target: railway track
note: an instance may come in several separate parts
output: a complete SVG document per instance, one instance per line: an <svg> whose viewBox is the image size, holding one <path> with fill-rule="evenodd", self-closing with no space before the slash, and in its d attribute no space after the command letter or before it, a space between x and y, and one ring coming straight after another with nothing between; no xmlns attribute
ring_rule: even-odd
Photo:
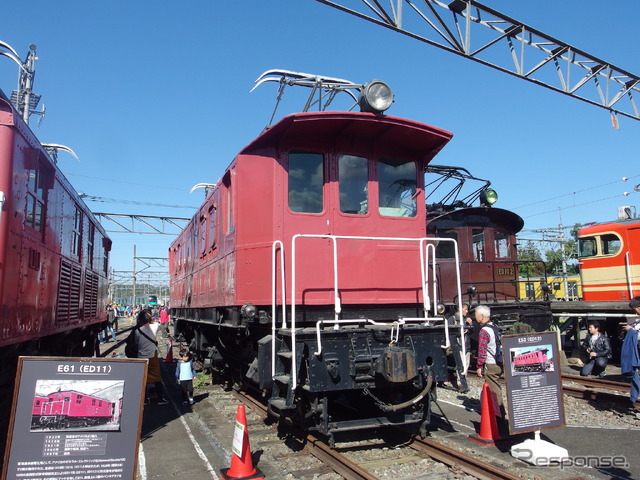
<svg viewBox="0 0 640 480"><path fill-rule="evenodd" d="M414 449L429 456L430 457L447 465L451 468L473 476L482 480L520 480L522 477L471 456L442 444L431 439L420 439L418 436L410 446Z"/></svg>
<svg viewBox="0 0 640 480"><path fill-rule="evenodd" d="M318 459L324 464L340 475L346 480L376 480L378 478L348 458L337 451L331 449L319 439L311 435L307 435L304 439L304 447L303 451L312 455ZM234 392L238 399L248 404L253 408L263 414L265 419L268 415L267 408L264 404L244 392Z"/></svg>
<svg viewBox="0 0 640 480"><path fill-rule="evenodd" d="M305 435L303 439L303 451L312 455L346 480L376 480L380 478L370 470L382 470L411 462L418 463L427 457L446 466L453 471L470 475L481 480L522 480L520 476L431 439L422 439L398 429L389 433L388 441L377 443L358 443L354 446L348 442L338 443L333 450L322 440L312 435ZM233 392L241 400L267 416L267 409L260 401L242 392ZM365 449L372 449L372 459L367 461L360 460L356 461L350 458L350 453L363 451ZM393 448L389 449L390 444Z"/></svg>
<svg viewBox="0 0 640 480"><path fill-rule="evenodd" d="M562 374L563 386L563 392L574 397L592 401L597 401L610 402L621 405L630 405L629 399L630 385L627 383L608 380L570 375ZM567 384L569 383L579 384L577 386ZM622 393L613 393L615 391Z"/></svg>

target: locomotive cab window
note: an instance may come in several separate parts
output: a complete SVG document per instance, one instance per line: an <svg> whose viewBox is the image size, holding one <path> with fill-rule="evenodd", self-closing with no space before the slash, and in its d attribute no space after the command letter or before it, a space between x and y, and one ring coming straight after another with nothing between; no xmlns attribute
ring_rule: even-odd
<svg viewBox="0 0 640 480"><path fill-rule="evenodd" d="M288 157L288 195L289 207L291 211L301 213L321 213L323 210L323 195L324 177L323 158L322 154L307 152L291 152Z"/></svg>
<svg viewBox="0 0 640 480"><path fill-rule="evenodd" d="M26 224L41 234L44 232L44 220L46 211L47 185L49 181L47 172L38 164L35 168L27 170L28 180L28 184L25 213Z"/></svg>
<svg viewBox="0 0 640 480"><path fill-rule="evenodd" d="M509 238L509 234L503 232L495 231L494 234L494 242L495 258L510 258Z"/></svg>
<svg viewBox="0 0 640 480"><path fill-rule="evenodd" d="M340 205L340 212L349 214L364 215L368 214L368 161L366 158L350 155L340 155L338 162L339 187Z"/></svg>
<svg viewBox="0 0 640 480"><path fill-rule="evenodd" d="M595 256L597 254L596 243L596 237L587 237L585 238L579 238L578 243L579 257L582 258Z"/></svg>
<svg viewBox="0 0 640 480"><path fill-rule="evenodd" d="M224 193L223 196L225 204L225 208L223 209L224 215L224 228L223 230L224 234L229 235L235 231L233 200L233 192L232 171L225 173L222 183Z"/></svg>
<svg viewBox="0 0 640 480"><path fill-rule="evenodd" d="M82 237L82 232L83 216L82 212L78 206L75 206L74 221L73 229L71 235L71 249L74 256L80 257L81 253Z"/></svg>
<svg viewBox="0 0 640 480"><path fill-rule="evenodd" d="M199 250L200 255L205 255L207 246L206 241L206 236L207 232L206 225L206 217L203 216L201 219L200 224Z"/></svg>
<svg viewBox="0 0 640 480"><path fill-rule="evenodd" d="M209 244L211 249L215 248L216 244L215 233L216 233L215 224L216 217L215 216L215 208L213 205L209 210Z"/></svg>
<svg viewBox="0 0 640 480"><path fill-rule="evenodd" d="M484 250L485 246L484 241L484 231L481 229L472 229L472 239L473 245L472 245L474 261L485 261L485 254Z"/></svg>
<svg viewBox="0 0 640 480"><path fill-rule="evenodd" d="M417 214L417 171L415 162L390 159L381 159L378 163L379 205L379 213L384 216L399 217L415 217Z"/></svg>
<svg viewBox="0 0 640 480"><path fill-rule="evenodd" d="M605 234L600 237L600 241L601 249L603 255L615 255L620 251L621 247L621 239L617 235L613 234Z"/></svg>

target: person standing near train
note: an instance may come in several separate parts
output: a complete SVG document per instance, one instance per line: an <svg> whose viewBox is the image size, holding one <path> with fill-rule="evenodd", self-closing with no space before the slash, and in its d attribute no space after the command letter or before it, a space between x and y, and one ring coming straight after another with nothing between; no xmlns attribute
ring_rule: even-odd
<svg viewBox="0 0 640 480"><path fill-rule="evenodd" d="M505 419L506 418L500 382L500 378L503 374L503 360L501 342L501 337L498 329L491 320L490 315L490 308L484 305L480 305L475 308L475 319L481 327L478 338L477 376L484 379L494 396L500 411L495 413Z"/></svg>
<svg viewBox="0 0 640 480"><path fill-rule="evenodd" d="M625 333L621 351L621 356L620 365L622 374L631 377L630 400L633 404L638 400L640 393L640 342L639 344L640 333L640 295L631 299L629 303L630 309L639 315L638 317L627 317L627 325L622 326Z"/></svg>
<svg viewBox="0 0 640 480"><path fill-rule="evenodd" d="M155 331L151 326L153 319L150 311L145 309L140 311L137 320L137 328L132 332L135 336L135 340L137 347L137 358L144 358L148 359L147 382L147 391L145 397L145 404L149 404L148 389L151 384L155 390L159 405L163 405L169 403L165 397L162 382L160 366L158 355L158 345Z"/></svg>
<svg viewBox="0 0 640 480"><path fill-rule="evenodd" d="M183 405L189 404L194 405L193 388L193 380L196 376L196 371L193 363L191 354L188 350L180 351L180 359L176 367L175 374L177 383L179 384L182 390Z"/></svg>
<svg viewBox="0 0 640 480"><path fill-rule="evenodd" d="M607 364L612 355L609 339L606 335L600 331L601 327L597 320L592 320L588 322L588 333L581 345L582 350L586 351L588 357L580 373L581 376L587 376L592 375L600 377L604 377Z"/></svg>

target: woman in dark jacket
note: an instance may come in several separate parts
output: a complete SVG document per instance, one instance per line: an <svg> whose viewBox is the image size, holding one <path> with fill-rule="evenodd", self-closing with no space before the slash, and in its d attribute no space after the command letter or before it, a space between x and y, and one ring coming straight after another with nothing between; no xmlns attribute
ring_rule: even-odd
<svg viewBox="0 0 640 480"><path fill-rule="evenodd" d="M609 340L605 334L600 332L600 323L595 320L588 322L588 334L583 341L581 347L587 354L587 359L581 371L581 376L585 376L592 375L602 377L605 375L605 369L609 358L611 358L612 353Z"/></svg>
<svg viewBox="0 0 640 480"><path fill-rule="evenodd" d="M137 326L135 330L135 339L138 351L138 358L148 358L147 383L147 387L153 383L158 400L158 404L162 405L169 403L164 394L164 390L162 386L160 366L159 362L156 335L150 326L152 319L151 313L147 310L143 310L138 314L137 321ZM149 404L148 390L145 396L145 404Z"/></svg>

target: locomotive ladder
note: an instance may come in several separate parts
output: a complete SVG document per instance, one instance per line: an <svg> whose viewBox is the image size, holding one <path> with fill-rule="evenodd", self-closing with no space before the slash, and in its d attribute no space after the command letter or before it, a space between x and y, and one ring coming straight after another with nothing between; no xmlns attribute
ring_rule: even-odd
<svg viewBox="0 0 640 480"><path fill-rule="evenodd" d="M291 373L292 389L297 388L296 335L295 317L296 311L296 244L298 240L307 238L326 239L330 240L332 245L334 308L334 320L321 320L316 323L316 332L319 350L313 354L319 356L322 352L322 342L321 338L322 326L327 323L333 324L334 330L338 330L340 325L365 323L373 325L384 325L391 326L391 341L398 341L401 326L411 322L429 326L445 322L444 317L437 317L437 277L436 273L437 261L435 250L437 242L452 242L454 246L456 271L456 281L458 293L458 309L462 311L462 297L457 240L449 238L418 238L328 235L324 234L295 234L291 241L291 327ZM419 251L424 317L403 317L391 323L383 323L368 319L340 319L341 309L338 280L338 240L375 241L398 241L418 244ZM272 379L276 377L276 320L278 283L281 288L281 296L282 320L280 328L287 329L286 310L286 289L284 243L278 240L272 243ZM449 328L445 328L445 343L442 348L450 348ZM460 322L460 338L464 337L464 323ZM278 258L280 263L280 282L278 282L277 268ZM429 281L432 286L432 297L429 296ZM464 342L462 342L462 356L465 356ZM428 314L431 308L434 314L431 318ZM431 277L429 273L429 262L431 262Z"/></svg>

